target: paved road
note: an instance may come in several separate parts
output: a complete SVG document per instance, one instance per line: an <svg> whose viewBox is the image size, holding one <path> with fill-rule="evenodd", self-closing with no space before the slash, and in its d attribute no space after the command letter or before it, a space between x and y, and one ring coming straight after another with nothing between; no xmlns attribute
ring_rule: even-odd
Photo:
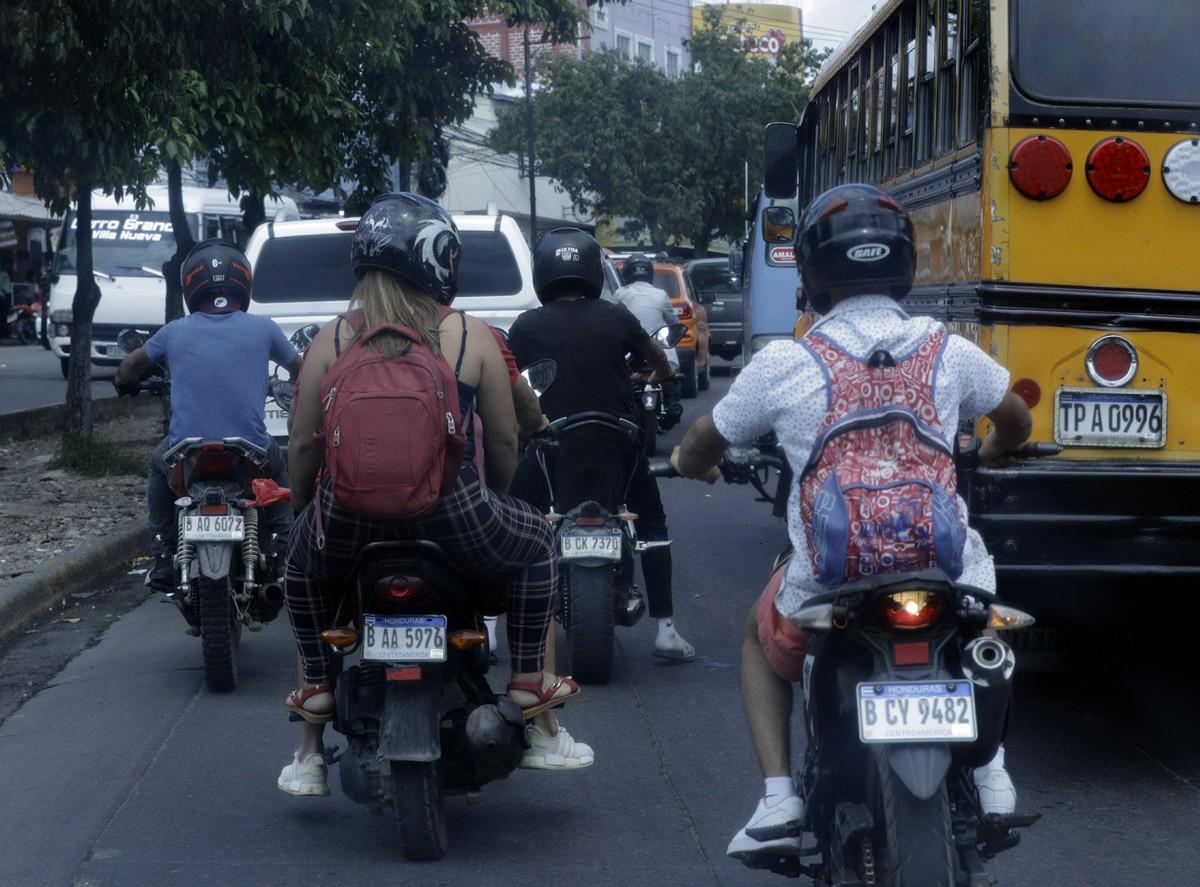
<svg viewBox="0 0 1200 887"><path fill-rule="evenodd" d="M45 406L64 402L66 391L66 383L62 376L59 359L39 345L0 346L0 413ZM109 397L115 394L111 382L116 368L92 366L93 381L92 389L93 397Z"/></svg>
<svg viewBox="0 0 1200 887"><path fill-rule="evenodd" d="M649 623L620 631L620 664L611 686L586 689L584 700L567 708L563 723L597 749L597 765L574 774L523 772L484 789L482 804L448 801L450 852L439 864L404 864L391 822L335 794L332 798L299 800L278 793L273 781L294 745L280 701L294 680L294 660L286 619L243 641L242 686L231 695L203 691L197 640L185 636L174 609L151 600L134 609L52 677L48 686L0 724L0 840L5 851L0 884L108 887L412 884L758 885L781 881L724 859L725 844L752 808L762 787L742 717L736 680L740 625L784 539L783 529L745 489L668 480L662 483L675 541L677 622L701 654L692 665L662 665L650 657L653 635ZM1118 669L1022 677L1009 759L1025 807L1045 814L1020 847L995 862L994 869L1009 887L1200 885L1194 838L1200 831L1200 755L1194 667L1178 680L1149 635L1114 636L1108 663L1140 666L1123 677ZM36 669L38 642L54 648L56 634L79 628L57 622L0 657L0 674ZM729 384L719 377L707 399L689 402L692 416Z"/></svg>

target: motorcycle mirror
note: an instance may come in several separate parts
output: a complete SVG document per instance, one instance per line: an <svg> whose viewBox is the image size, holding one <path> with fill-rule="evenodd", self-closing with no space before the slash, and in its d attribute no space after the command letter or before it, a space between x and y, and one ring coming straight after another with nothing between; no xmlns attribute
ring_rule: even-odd
<svg viewBox="0 0 1200 887"><path fill-rule="evenodd" d="M269 394L283 410L290 412L294 396L294 383L290 380L282 380L274 377L269 384Z"/></svg>
<svg viewBox="0 0 1200 887"><path fill-rule="evenodd" d="M127 354L134 352L145 344L148 338L148 331L127 328L121 330L118 334L117 339L117 343L123 352Z"/></svg>
<svg viewBox="0 0 1200 887"><path fill-rule="evenodd" d="M683 324L671 324L660 327L653 333L653 337L663 348L673 348L687 333L687 327Z"/></svg>
<svg viewBox="0 0 1200 887"><path fill-rule="evenodd" d="M545 359L536 362L522 370L521 375L538 397L542 396L555 380L557 371L557 364L555 360Z"/></svg>
<svg viewBox="0 0 1200 887"><path fill-rule="evenodd" d="M320 326L315 323L310 323L295 331L289 339L298 352L303 353L315 338L320 331Z"/></svg>

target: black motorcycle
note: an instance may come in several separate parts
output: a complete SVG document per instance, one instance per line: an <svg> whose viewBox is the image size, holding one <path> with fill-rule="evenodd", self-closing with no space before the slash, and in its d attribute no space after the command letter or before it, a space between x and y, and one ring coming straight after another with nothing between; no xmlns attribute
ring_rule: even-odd
<svg viewBox="0 0 1200 887"><path fill-rule="evenodd" d="M631 354L628 358L631 384L636 401L640 406L640 419L644 451L647 456L657 455L657 438L677 425L682 417L681 388L678 378L653 384L649 381L650 371L643 359ZM651 335L665 349L673 348L687 333L687 328L682 323L661 326Z"/></svg>
<svg viewBox="0 0 1200 887"><path fill-rule="evenodd" d="M935 571L875 576L812 598L788 619L810 632L803 685L807 742L804 764L797 781L807 806L802 830L816 837L797 855L746 854L743 863L834 887L979 887L995 883L983 867L984 860L1019 843L1016 829L1033 824L1039 816L983 814L972 771L994 758L1007 728L1015 656L1004 640L983 634L988 629L1004 631L1032 626L1034 617L1000 604L992 593L951 581L943 572ZM731 450L721 468L727 482L761 484L767 469L790 481L790 472L780 451ZM791 835L768 828L750 836L763 841ZM1053 448L1032 444L1025 455L1048 455ZM671 466L653 466L655 475L674 476ZM773 503L780 501L779 489L764 498ZM775 563L778 569L790 555L788 551Z"/></svg>
<svg viewBox="0 0 1200 887"><path fill-rule="evenodd" d="M348 748L329 757L338 764L342 789L350 799L379 811L390 808L398 825L404 856L412 861L442 858L447 846L444 795L477 792L483 784L508 776L518 765L526 747L524 714L508 696L494 693L487 680L490 658L484 616L503 612L503 590L474 588L439 546L429 541L376 542L363 547L346 582L346 592L334 622L337 627L321 634L344 664L336 683L334 729L347 738ZM286 411L292 406L292 383L276 379L271 382L272 395Z"/></svg>

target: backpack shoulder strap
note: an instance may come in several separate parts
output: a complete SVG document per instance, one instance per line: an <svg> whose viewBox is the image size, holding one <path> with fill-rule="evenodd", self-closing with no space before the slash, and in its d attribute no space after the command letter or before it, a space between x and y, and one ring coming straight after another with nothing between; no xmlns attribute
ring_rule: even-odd
<svg viewBox="0 0 1200 887"><path fill-rule="evenodd" d="M467 322L464 312L458 311L461 323L462 331L459 354L454 368L454 372L456 379L459 377L462 365L464 359L467 342Z"/></svg>

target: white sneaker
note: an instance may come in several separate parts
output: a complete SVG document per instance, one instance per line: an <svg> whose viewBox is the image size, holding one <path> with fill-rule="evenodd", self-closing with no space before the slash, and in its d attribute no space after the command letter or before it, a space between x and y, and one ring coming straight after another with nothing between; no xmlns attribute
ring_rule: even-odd
<svg viewBox="0 0 1200 887"><path fill-rule="evenodd" d="M526 728L526 738L530 746L524 753L519 765L520 768L549 770L570 769L579 769L591 766L594 762L594 753L591 747L584 743L575 741L566 729L560 726L556 735L552 736L534 724L529 724Z"/></svg>
<svg viewBox="0 0 1200 887"><path fill-rule="evenodd" d="M737 832L727 848L727 855L736 858L754 854L794 855L799 853L801 845L800 832L804 814L804 801L797 795L761 799L753 815L744 827Z"/></svg>
<svg viewBox="0 0 1200 887"><path fill-rule="evenodd" d="M329 796L331 792L327 783L327 769L323 756L319 753L315 752L308 755L302 762L294 752L293 762L283 768L277 781L278 788L283 792L296 796Z"/></svg>
<svg viewBox="0 0 1200 887"><path fill-rule="evenodd" d="M992 814L1004 815L1014 813L1016 806L1016 793L1014 785L1004 766L994 761L974 771L974 776L980 799L981 808L985 815Z"/></svg>
<svg viewBox="0 0 1200 887"><path fill-rule="evenodd" d="M679 634L672 621L668 619L660 619L658 623L658 627L655 644L654 657L677 661L689 661L695 658L695 648Z"/></svg>

